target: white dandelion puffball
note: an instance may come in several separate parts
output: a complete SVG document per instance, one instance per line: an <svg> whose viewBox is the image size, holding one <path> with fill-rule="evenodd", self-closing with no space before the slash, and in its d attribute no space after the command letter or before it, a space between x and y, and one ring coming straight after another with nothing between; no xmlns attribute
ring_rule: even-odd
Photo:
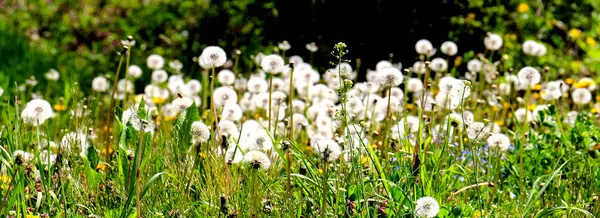
<svg viewBox="0 0 600 218"><path fill-rule="evenodd" d="M142 75L143 71L142 70L139 66L135 65L130 65L127 71L127 76L133 78L138 78Z"/></svg>
<svg viewBox="0 0 600 218"><path fill-rule="evenodd" d="M503 40L501 36L497 34L489 33L488 34L484 40L484 44L487 49L493 51L499 50L502 46L503 44Z"/></svg>
<svg viewBox="0 0 600 218"><path fill-rule="evenodd" d="M216 107L220 108L228 104L235 104L237 101L237 93L232 89L228 87L218 87L220 88L216 88L212 94L213 94L213 98L214 104Z"/></svg>
<svg viewBox="0 0 600 218"><path fill-rule="evenodd" d="M453 56L457 54L458 50L457 44L451 41L447 41L443 43L442 44L440 47L441 52L449 56Z"/></svg>
<svg viewBox="0 0 600 218"><path fill-rule="evenodd" d="M430 197L426 196L428 197L423 197L419 198L416 202L415 210L415 214L417 217L426 218L430 218L435 217L439 213L440 207L438 203L434 198Z"/></svg>
<svg viewBox="0 0 600 218"><path fill-rule="evenodd" d="M21 114L21 117L25 123L32 124L33 126L37 126L42 124L48 119L54 116L54 113L51 105L46 101L42 99L33 99L27 103Z"/></svg>
<svg viewBox="0 0 600 218"><path fill-rule="evenodd" d="M422 39L418 41L417 42L415 45L415 49L418 54L423 55L429 55L433 49L434 49L432 44L429 40L425 39Z"/></svg>
<svg viewBox="0 0 600 218"><path fill-rule="evenodd" d="M314 53L315 52L318 50L318 46L313 42L311 43L306 44L306 49L309 50L309 51Z"/></svg>
<svg viewBox="0 0 600 218"><path fill-rule="evenodd" d="M164 61L165 62L163 57L157 54L151 54L147 59L147 66L151 69L155 70L162 69L164 65Z"/></svg>
<svg viewBox="0 0 600 218"><path fill-rule="evenodd" d="M204 69L210 69L216 67L220 67L224 65L227 61L227 56L224 50L221 48L217 46L209 46L204 49L199 58L199 62L200 66Z"/></svg>
<svg viewBox="0 0 600 218"><path fill-rule="evenodd" d="M243 114L243 112L240 106L234 103L235 104L228 104L224 106L222 114L223 119L225 119L235 121L240 120Z"/></svg>
<svg viewBox="0 0 600 218"><path fill-rule="evenodd" d="M532 40L526 40L522 45L523 52L527 55L534 56L536 56L540 46L536 41Z"/></svg>
<svg viewBox="0 0 600 218"><path fill-rule="evenodd" d="M471 59L467 64L467 69L471 72L481 72L483 65L483 64L480 60L476 59Z"/></svg>
<svg viewBox="0 0 600 218"><path fill-rule="evenodd" d="M490 148L498 149L503 152L507 151L510 146L510 139L506 135L498 133L496 133L491 135L490 135L487 140L488 146L490 146Z"/></svg>
<svg viewBox="0 0 600 218"><path fill-rule="evenodd" d="M591 101L592 97L591 93L588 89L584 88L576 88L572 93L572 99L574 103L580 105L587 104Z"/></svg>
<svg viewBox="0 0 600 218"><path fill-rule="evenodd" d="M20 150L17 150L13 152L13 155L14 161L22 166L26 166L29 165L30 161L32 161L33 160L35 156L32 154L31 153Z"/></svg>
<svg viewBox="0 0 600 218"><path fill-rule="evenodd" d="M541 76L538 70L532 67L527 66L521 69L518 73L518 78L520 83L531 86L535 85L539 83L541 79Z"/></svg>
<svg viewBox="0 0 600 218"><path fill-rule="evenodd" d="M533 117L532 113L524 108L518 108L514 113L515 116L518 122L521 123L525 121L527 122L531 122L533 120L532 116Z"/></svg>
<svg viewBox="0 0 600 218"><path fill-rule="evenodd" d="M438 72L443 72L447 70L448 66L448 64L446 60L442 58L436 58L432 60L430 64L430 68L434 71L440 73Z"/></svg>
<svg viewBox="0 0 600 218"><path fill-rule="evenodd" d="M56 81L60 78L60 74L57 70L53 69L50 69L46 74L45 72L44 77L48 80L52 81Z"/></svg>
<svg viewBox="0 0 600 218"><path fill-rule="evenodd" d="M191 128L191 133L193 138L196 143L203 143L207 142L210 138L210 131L208 127L203 123L199 121L196 121L192 123Z"/></svg>
<svg viewBox="0 0 600 218"><path fill-rule="evenodd" d="M262 168L267 171L271 164L270 161L269 157L264 153L259 151L249 151L244 155L243 159L243 163L250 164L252 168L257 169Z"/></svg>
<svg viewBox="0 0 600 218"><path fill-rule="evenodd" d="M257 94L258 93L262 93L267 91L268 89L268 85L267 81L261 78L257 77L252 77L254 78L250 78L247 83L247 88L249 92Z"/></svg>
<svg viewBox="0 0 600 218"><path fill-rule="evenodd" d="M173 60L168 63L169 67L173 69L177 72L178 72L183 68L183 64L178 60Z"/></svg>
<svg viewBox="0 0 600 218"><path fill-rule="evenodd" d="M279 43L278 44L279 49L283 50L281 51L286 51L292 48L291 47L291 46L288 41L285 40Z"/></svg>
<svg viewBox="0 0 600 218"><path fill-rule="evenodd" d="M4 90L1 86L0 88L0 96L2 96L4 92Z"/></svg>
<svg viewBox="0 0 600 218"><path fill-rule="evenodd" d="M400 70L395 68L385 68L378 71L378 80L380 85L386 87L394 87L400 85L403 81L403 76Z"/></svg>
<svg viewBox="0 0 600 218"><path fill-rule="evenodd" d="M201 91L202 87L201 83L197 80L195 79L191 79L193 80L189 80L185 85L190 93L193 94L197 94Z"/></svg>
<svg viewBox="0 0 600 218"><path fill-rule="evenodd" d="M247 147L249 151L256 151L269 152L273 147L273 142L268 134L266 130L260 129L252 129L254 130L249 130L249 135L246 139L246 143L245 147Z"/></svg>
<svg viewBox="0 0 600 218"><path fill-rule="evenodd" d="M169 77L166 71L161 69L153 71L151 76L153 84L154 83L162 83L166 82L169 78Z"/></svg>
<svg viewBox="0 0 600 218"><path fill-rule="evenodd" d="M92 90L96 92L105 92L107 91L109 87L109 83L107 79L103 76L98 76L92 80Z"/></svg>
<svg viewBox="0 0 600 218"><path fill-rule="evenodd" d="M420 61L418 61L414 63L412 69L413 72L418 74L422 74L426 73L427 68L425 63Z"/></svg>
<svg viewBox="0 0 600 218"><path fill-rule="evenodd" d="M393 67L393 64L387 60L383 60L379 61L376 65L376 70L379 70L390 67Z"/></svg>
<svg viewBox="0 0 600 218"><path fill-rule="evenodd" d="M317 151L322 159L327 161L329 162L333 162L337 160L340 156L341 152L341 148L338 143L331 139L320 139L322 140L318 140L315 144L315 151Z"/></svg>
<svg viewBox="0 0 600 218"><path fill-rule="evenodd" d="M182 97L180 98L176 98L172 101L172 105L176 106L179 110L185 110L191 106L194 102L194 100L188 97Z"/></svg>
<svg viewBox="0 0 600 218"><path fill-rule="evenodd" d="M284 70L285 64L283 58L281 58L281 56L274 54L270 55L268 55L262 58L261 62L261 66L264 71L268 73L274 74L278 74L282 72Z"/></svg>
<svg viewBox="0 0 600 218"><path fill-rule="evenodd" d="M225 69L223 70L222 70L218 73L217 78L219 82L221 84L230 86L234 84L236 78L234 73L230 70Z"/></svg>

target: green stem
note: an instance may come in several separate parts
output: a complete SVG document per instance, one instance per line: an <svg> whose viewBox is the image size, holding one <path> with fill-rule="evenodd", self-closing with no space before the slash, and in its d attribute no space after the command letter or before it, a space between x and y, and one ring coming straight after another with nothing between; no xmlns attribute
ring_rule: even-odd
<svg viewBox="0 0 600 218"><path fill-rule="evenodd" d="M106 142L106 153L105 162L110 163L111 156L109 152L108 153L110 146L110 139L112 134L111 129L112 123L112 119L114 115L115 94L116 92L120 71L123 60L123 56L121 55L116 74L114 80L113 87L111 95L111 99L109 109L107 121L105 126L106 128Z"/></svg>

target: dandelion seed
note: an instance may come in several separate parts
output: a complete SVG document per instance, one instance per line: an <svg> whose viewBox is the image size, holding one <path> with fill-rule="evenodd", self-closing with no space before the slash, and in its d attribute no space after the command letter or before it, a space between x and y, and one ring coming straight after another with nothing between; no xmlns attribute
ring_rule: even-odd
<svg viewBox="0 0 600 218"><path fill-rule="evenodd" d="M386 60L383 60L379 61L376 65L376 70L380 70L385 68L394 67L392 63Z"/></svg>
<svg viewBox="0 0 600 218"><path fill-rule="evenodd" d="M440 207L438 203L434 198L430 197L420 197L416 202L415 210L415 214L417 217L426 218L430 218L435 217L439 213Z"/></svg>

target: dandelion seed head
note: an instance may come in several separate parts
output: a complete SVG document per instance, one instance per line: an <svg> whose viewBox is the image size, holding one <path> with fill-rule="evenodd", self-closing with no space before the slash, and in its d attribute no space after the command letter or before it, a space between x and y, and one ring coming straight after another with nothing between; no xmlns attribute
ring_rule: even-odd
<svg viewBox="0 0 600 218"><path fill-rule="evenodd" d="M285 65L284 61L281 57L281 56L274 54L270 55L268 55L262 58L261 62L261 66L264 71L268 73L274 74L278 74L282 72L284 69L284 65Z"/></svg>
<svg viewBox="0 0 600 218"><path fill-rule="evenodd" d="M151 69L155 70L162 69L164 65L164 58L161 56L157 54L151 54L147 59L147 66Z"/></svg>
<svg viewBox="0 0 600 218"><path fill-rule="evenodd" d="M435 217L439 213L440 207L438 203L434 198L430 197L426 196L428 197L423 197L419 198L416 202L415 209L415 214L417 217L426 218L430 218Z"/></svg>
<svg viewBox="0 0 600 218"><path fill-rule="evenodd" d="M223 66L227 61L227 56L225 51L221 48L217 46L207 46L202 52L199 58L199 62L200 66L204 69L209 69Z"/></svg>

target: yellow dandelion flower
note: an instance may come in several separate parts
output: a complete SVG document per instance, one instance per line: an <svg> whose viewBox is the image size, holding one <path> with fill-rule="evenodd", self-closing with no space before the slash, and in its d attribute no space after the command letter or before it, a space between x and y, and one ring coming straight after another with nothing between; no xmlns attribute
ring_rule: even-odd
<svg viewBox="0 0 600 218"><path fill-rule="evenodd" d="M575 29L571 29L568 33L569 37L570 37L574 39L578 39L581 35L581 30L574 28Z"/></svg>
<svg viewBox="0 0 600 218"><path fill-rule="evenodd" d="M566 80L565 78L565 83L569 85L570 85L575 81L571 78L567 78Z"/></svg>
<svg viewBox="0 0 600 218"><path fill-rule="evenodd" d="M414 107L414 105L410 103L408 104L406 104L406 109L408 110L412 110Z"/></svg>
<svg viewBox="0 0 600 218"><path fill-rule="evenodd" d="M98 163L96 167L96 169L100 171L104 171L110 168L110 167L107 163L101 162L102 163Z"/></svg>
<svg viewBox="0 0 600 218"><path fill-rule="evenodd" d="M537 84L531 89L534 91L538 91L542 89L542 85L541 84Z"/></svg>
<svg viewBox="0 0 600 218"><path fill-rule="evenodd" d="M165 102L167 100L164 98L153 97L152 100L155 104L161 104Z"/></svg>
<svg viewBox="0 0 600 218"><path fill-rule="evenodd" d="M499 126L503 126L504 122L501 120L496 120L495 123Z"/></svg>
<svg viewBox="0 0 600 218"><path fill-rule="evenodd" d="M600 102L600 95L597 95L595 98L596 102Z"/></svg>
<svg viewBox="0 0 600 218"><path fill-rule="evenodd" d="M500 109L498 107L494 106L492 108L493 111L497 111Z"/></svg>
<svg viewBox="0 0 600 218"><path fill-rule="evenodd" d="M533 93L532 96L534 99L539 99L540 98L540 94L538 93Z"/></svg>
<svg viewBox="0 0 600 218"><path fill-rule="evenodd" d="M31 215L27 214L29 215L25 215L25 218L38 218L40 217L35 215Z"/></svg>
<svg viewBox="0 0 600 218"><path fill-rule="evenodd" d="M511 106L509 103L505 102L502 104L503 109L509 109Z"/></svg>
<svg viewBox="0 0 600 218"><path fill-rule="evenodd" d="M66 110L67 109L65 105L59 104L55 104L53 107L54 110L61 112Z"/></svg>
<svg viewBox="0 0 600 218"><path fill-rule="evenodd" d="M587 45L592 47L596 46L596 42L595 39L594 39L591 37L587 37L586 39L586 43Z"/></svg>
<svg viewBox="0 0 600 218"><path fill-rule="evenodd" d="M593 108L590 110L592 114L595 114L599 111L595 108Z"/></svg>
<svg viewBox="0 0 600 218"><path fill-rule="evenodd" d="M534 104L530 104L529 106L528 104L528 108L527 106L528 110L532 111L536 109L534 108L538 107Z"/></svg>
<svg viewBox="0 0 600 218"><path fill-rule="evenodd" d="M527 3L520 3L517 8L517 11L520 13L527 13L529 11L529 7Z"/></svg>
<svg viewBox="0 0 600 218"><path fill-rule="evenodd" d="M168 116L164 117L164 120L167 121L172 121L176 119L177 118L176 114L175 116Z"/></svg>
<svg viewBox="0 0 600 218"><path fill-rule="evenodd" d="M318 171L318 173L322 174L323 173L323 169L321 168L319 168Z"/></svg>
<svg viewBox="0 0 600 218"><path fill-rule="evenodd" d="M105 147L100 150L100 154L105 155L107 154L107 150ZM112 154L114 153L114 149L111 145L108 149L108 154Z"/></svg>
<svg viewBox="0 0 600 218"><path fill-rule="evenodd" d="M591 80L581 80L572 85L576 88L585 88L589 87L589 86L594 84L595 83Z"/></svg>
<svg viewBox="0 0 600 218"><path fill-rule="evenodd" d="M476 16L475 13L469 13L467 16L466 21L467 19L467 22L473 21L474 20Z"/></svg>

